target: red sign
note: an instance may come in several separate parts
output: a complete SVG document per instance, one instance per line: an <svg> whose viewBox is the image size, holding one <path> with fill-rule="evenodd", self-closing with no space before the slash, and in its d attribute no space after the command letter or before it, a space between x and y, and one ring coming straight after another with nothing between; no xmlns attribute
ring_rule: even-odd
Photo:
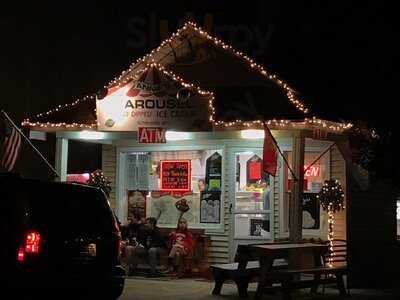
<svg viewBox="0 0 400 300"><path fill-rule="evenodd" d="M248 166L249 170L249 179L252 180L257 180L261 179L262 175L262 161L260 160L261 161L249 162Z"/></svg>
<svg viewBox="0 0 400 300"><path fill-rule="evenodd" d="M165 160L160 162L160 173L161 187L161 191L189 191L191 188L191 164L190 160Z"/></svg>
<svg viewBox="0 0 400 300"><path fill-rule="evenodd" d="M320 167L319 165L315 165L308 168L308 166L304 166L304 170L306 170L306 171L304 175L306 177L314 176L315 177L319 177L320 175Z"/></svg>
<svg viewBox="0 0 400 300"><path fill-rule="evenodd" d="M166 131L165 128L155 127L139 127L138 130L138 142L141 143L166 143L166 140L165 135Z"/></svg>

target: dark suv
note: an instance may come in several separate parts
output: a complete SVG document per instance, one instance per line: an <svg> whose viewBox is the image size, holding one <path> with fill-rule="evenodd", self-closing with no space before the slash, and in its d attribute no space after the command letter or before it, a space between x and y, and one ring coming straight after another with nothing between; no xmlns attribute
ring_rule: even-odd
<svg viewBox="0 0 400 300"><path fill-rule="evenodd" d="M124 286L125 272L120 265L120 233L117 221L103 192L99 189L83 185L41 181L30 179L24 179L18 176L0 173L0 235L1 239L0 254L0 284L18 290L37 290L65 288L69 290L82 290L100 294L101 298L116 299L121 295Z"/></svg>

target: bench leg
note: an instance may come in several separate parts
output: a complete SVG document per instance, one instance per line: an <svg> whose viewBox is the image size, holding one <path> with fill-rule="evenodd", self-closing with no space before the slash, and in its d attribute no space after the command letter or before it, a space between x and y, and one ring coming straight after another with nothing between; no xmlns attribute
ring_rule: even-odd
<svg viewBox="0 0 400 300"><path fill-rule="evenodd" d="M213 295L220 295L222 287L226 279L222 274L218 274L218 276L215 276L215 273L214 276L215 284L214 288L212 292Z"/></svg>
<svg viewBox="0 0 400 300"><path fill-rule="evenodd" d="M283 297L283 300L291 300L291 294L290 285L290 281L289 279L285 279L281 281Z"/></svg>
<svg viewBox="0 0 400 300"><path fill-rule="evenodd" d="M248 292L249 279L247 278L243 278L243 277L241 278L235 278L234 280L237 286L238 291L240 299L241 298L247 298L248 296Z"/></svg>
<svg viewBox="0 0 400 300"><path fill-rule="evenodd" d="M340 295L347 295L347 292L344 283L343 274L339 273L336 273L335 275L336 279L337 287L339 291Z"/></svg>
<svg viewBox="0 0 400 300"><path fill-rule="evenodd" d="M314 282L311 288L310 292L314 294L317 293L320 282L321 276L321 274L315 274L314 277Z"/></svg>

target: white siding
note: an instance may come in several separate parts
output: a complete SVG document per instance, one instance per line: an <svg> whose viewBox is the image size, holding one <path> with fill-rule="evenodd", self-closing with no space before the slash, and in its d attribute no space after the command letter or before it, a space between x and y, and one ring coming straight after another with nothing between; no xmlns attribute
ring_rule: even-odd
<svg viewBox="0 0 400 300"><path fill-rule="evenodd" d="M344 191L345 195L345 206L347 205L346 190L346 166L345 161L337 147L336 146L331 149L331 178L336 179L340 182ZM335 217L334 236L335 239L342 239L347 240L346 227L346 209L342 211L335 213Z"/></svg>
<svg viewBox="0 0 400 300"><path fill-rule="evenodd" d="M281 187L280 183L281 179L280 173L281 174L280 170L278 169L274 178L273 176L273 198L272 202L274 226L273 225L274 235L274 240L279 238L281 225L280 224L280 201ZM282 159L283 158L279 157L278 162L278 166L282 166Z"/></svg>
<svg viewBox="0 0 400 300"><path fill-rule="evenodd" d="M227 151L225 147L223 154L223 160L222 164L224 169L223 170L223 178L224 185L223 189L224 201L224 210L223 214L224 218L224 232L218 233L207 233L210 237L211 241L211 245L208 254L209 262L210 264L221 263L228 263L230 255L229 248L229 241L230 219L229 209L230 205L229 197L230 181L229 183L230 176L229 176L232 171L231 160L227 158L231 151Z"/></svg>

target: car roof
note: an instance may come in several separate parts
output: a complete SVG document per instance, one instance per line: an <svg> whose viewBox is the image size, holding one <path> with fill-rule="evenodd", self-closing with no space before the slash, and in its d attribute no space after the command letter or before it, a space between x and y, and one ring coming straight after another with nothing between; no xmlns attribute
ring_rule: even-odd
<svg viewBox="0 0 400 300"><path fill-rule="evenodd" d="M80 190L99 192L101 191L100 188L79 183L71 183L54 181L50 181L34 178L25 178L20 176L19 174L7 172L0 172L0 183L4 182L13 183L18 183L30 185L41 185L45 186L47 185L54 188L66 189L70 189L75 191Z"/></svg>

